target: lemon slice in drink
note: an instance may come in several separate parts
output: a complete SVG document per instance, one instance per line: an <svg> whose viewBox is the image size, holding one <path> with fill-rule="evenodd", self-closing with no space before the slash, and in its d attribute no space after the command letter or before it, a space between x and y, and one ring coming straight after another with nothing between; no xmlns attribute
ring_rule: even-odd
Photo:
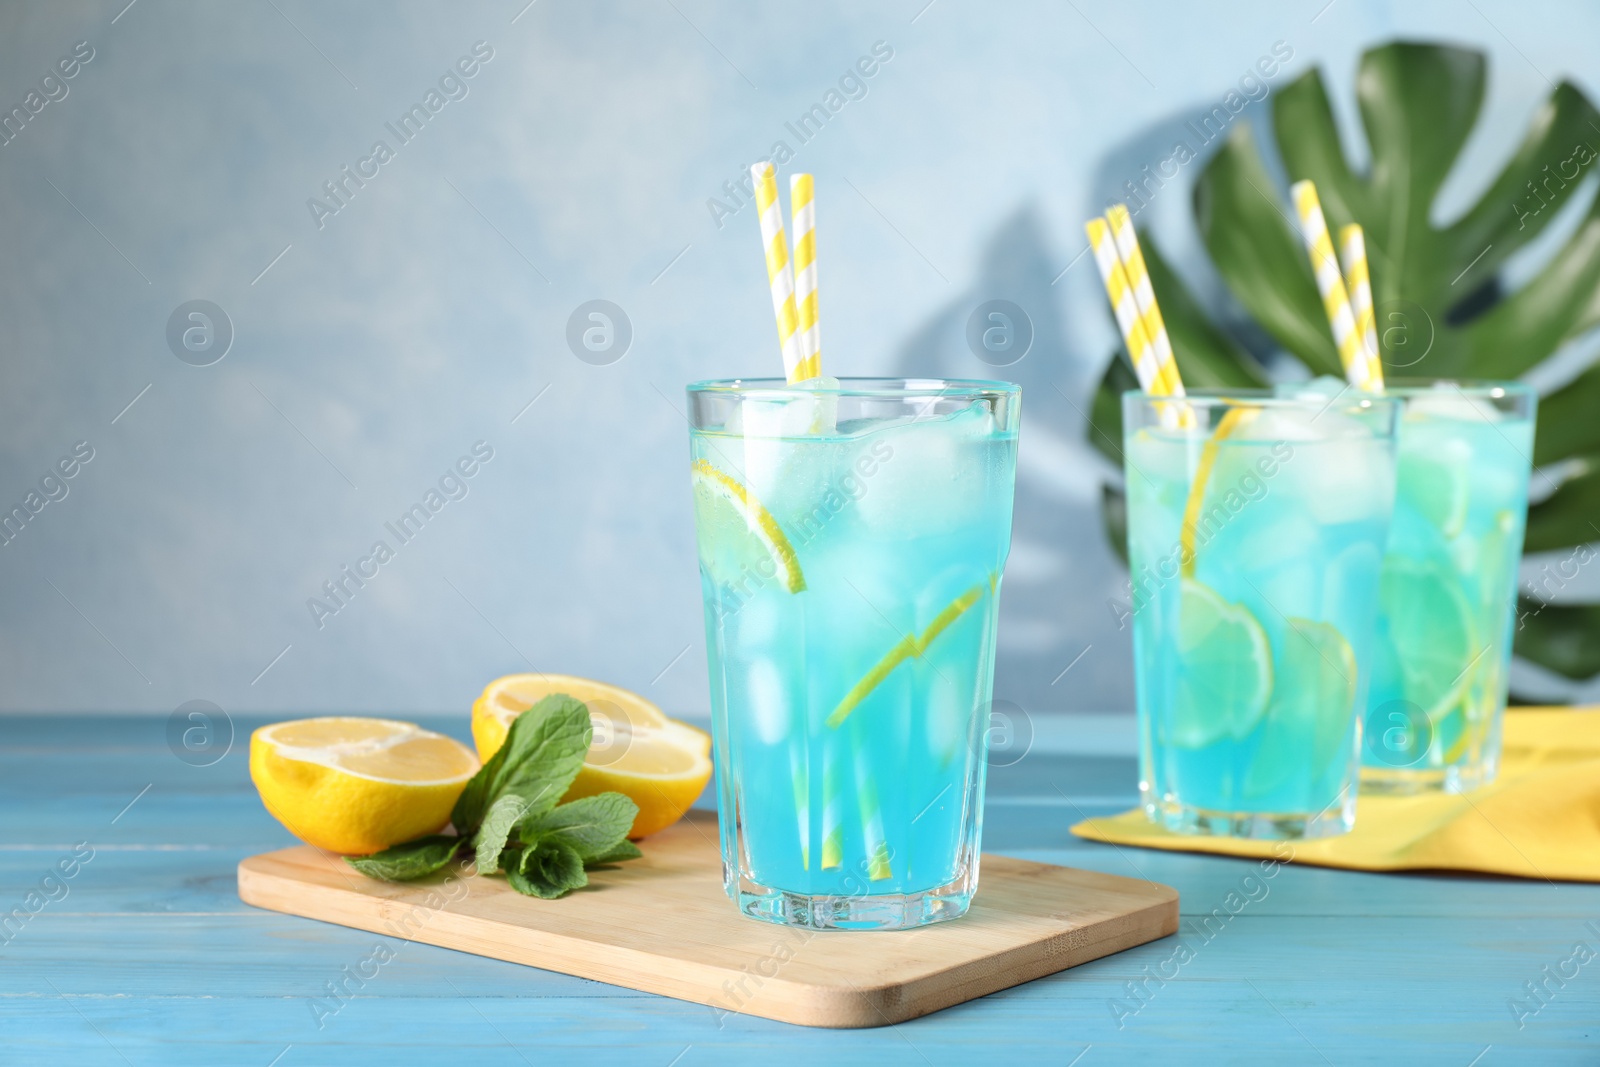
<svg viewBox="0 0 1600 1067"><path fill-rule="evenodd" d="M1467 473L1470 461L1470 450L1460 441L1439 442L1442 449L1445 445L1456 445L1445 458L1417 455L1407 455L1404 462L1399 465L1396 498L1407 502L1414 508L1447 539L1453 539L1461 533L1465 524L1468 508ZM1455 455L1455 451L1466 451L1465 457Z"/></svg>
<svg viewBox="0 0 1600 1067"><path fill-rule="evenodd" d="M713 577L735 581L745 574L775 579L792 594L802 591L806 586L795 550L773 515L743 483L701 458L692 464L692 480L702 559L713 572Z"/></svg>
<svg viewBox="0 0 1600 1067"><path fill-rule="evenodd" d="M1358 670L1353 649L1338 629L1331 624L1289 617L1281 651L1285 684L1276 686L1262 726L1262 740L1243 783L1246 794L1264 795L1295 779L1320 779L1342 755L1345 761L1352 759L1351 732L1354 720Z"/></svg>
<svg viewBox="0 0 1600 1067"><path fill-rule="evenodd" d="M310 844L344 854L368 854L440 830L448 823L454 803L480 764L471 751L459 742L409 723L373 718L327 717L284 722L259 728L251 736L250 774L268 811L296 836Z"/></svg>
<svg viewBox="0 0 1600 1067"><path fill-rule="evenodd" d="M1265 711L1273 689L1271 648L1262 626L1245 606L1229 602L1205 584L1184 578L1181 585L1178 617L1176 681L1167 713L1167 740L1183 748L1200 748L1230 737L1241 738L1252 730Z"/></svg>
<svg viewBox="0 0 1600 1067"><path fill-rule="evenodd" d="M1191 484L1180 529L1180 561L1183 574L1192 577L1194 573L1197 549L1197 534L1204 506L1207 486L1219 456L1219 444L1241 426L1248 425L1257 416L1257 410L1249 408L1233 408L1224 413L1210 437L1203 446Z"/></svg>
<svg viewBox="0 0 1600 1067"><path fill-rule="evenodd" d="M920 635L915 633L907 634L888 651L871 670L856 683L825 721L829 727L837 728L859 704L863 702L899 665L909 659L920 657L938 636L969 610L982 596L986 589L992 590L995 583L992 575L988 583L977 585L960 595L938 613Z"/></svg>
<svg viewBox="0 0 1600 1067"><path fill-rule="evenodd" d="M594 732L586 761L563 799L572 800L609 791L622 793L638 804L639 812L628 836L638 839L675 823L700 795L711 775L711 739L704 731L666 716L656 705L631 691L589 679L566 675L516 674L490 682L473 706L472 730L480 758L486 761L503 745L512 721L548 694L564 693L586 703Z"/></svg>
<svg viewBox="0 0 1600 1067"><path fill-rule="evenodd" d="M1348 736L1353 714L1359 673L1353 647L1333 624L1289 617L1283 652L1285 672L1294 679L1294 685L1281 693L1270 714L1282 713L1307 727L1313 743L1313 760L1319 767L1332 758Z"/></svg>
<svg viewBox="0 0 1600 1067"><path fill-rule="evenodd" d="M1390 558L1384 564L1380 579L1380 601L1394 650L1404 698L1424 710L1432 723L1439 724L1462 699L1473 678L1471 668L1480 653L1470 606L1453 575L1442 565Z"/></svg>

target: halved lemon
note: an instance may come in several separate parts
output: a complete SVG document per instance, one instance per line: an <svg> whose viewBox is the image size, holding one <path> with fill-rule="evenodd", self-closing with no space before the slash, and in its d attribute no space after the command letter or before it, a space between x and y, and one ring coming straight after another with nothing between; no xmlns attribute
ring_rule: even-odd
<svg viewBox="0 0 1600 1067"><path fill-rule="evenodd" d="M737 580L745 569L764 578L775 578L791 593L798 593L806 587L796 552L774 516L743 483L703 459L696 459L691 470L701 554L713 571L726 572L729 580Z"/></svg>
<svg viewBox="0 0 1600 1067"><path fill-rule="evenodd" d="M470 749L459 742L409 723L375 718L327 717L289 721L262 727L251 734L250 773L267 810L293 834L307 843L344 854L367 854L440 830L447 824L457 798L480 765Z"/></svg>
<svg viewBox="0 0 1600 1067"><path fill-rule="evenodd" d="M472 707L472 731L480 759L487 761L503 745L512 721L547 695L562 692L586 703L594 732L586 762L563 799L571 800L612 790L630 797L640 808L629 837L639 839L675 823L700 795L712 772L710 737L705 732L666 716L656 705L629 690L585 678L551 674L515 674L491 681Z"/></svg>

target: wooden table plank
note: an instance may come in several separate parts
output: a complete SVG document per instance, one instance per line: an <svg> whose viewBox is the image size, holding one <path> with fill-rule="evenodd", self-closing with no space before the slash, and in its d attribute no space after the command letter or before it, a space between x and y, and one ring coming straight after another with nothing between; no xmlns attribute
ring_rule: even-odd
<svg viewBox="0 0 1600 1067"><path fill-rule="evenodd" d="M1600 1063L1600 963L1589 963L1519 1028L1506 1004L1583 941L1600 951L1600 886L1450 876L1392 875L1287 867L1118 1029L1113 1007L1172 954L1171 938L884 1031L823 1032L734 1016L564 976L419 945L403 945L392 964L319 1029L310 1006L324 983L371 949L371 934L249 910L233 896L233 870L241 856L293 842L262 810L248 781L242 747L209 769L185 766L166 747L164 716L41 716L0 718L0 831L0 910L14 908L70 843L88 838L98 850L61 899L48 905L0 950L0 1056L6 1063L265 1064L362 1063L546 1062L579 1054L588 1065L773 1061L969 1064L996 1056L1066 1064L1091 1044L1079 1067L1103 1063L1451 1063ZM1237 889L1251 864L1226 858L1132 850L1079 841L1066 832L1079 813L1100 814L1132 801L1132 761L1037 752L991 777L984 846L991 851L1166 882L1182 892L1185 931ZM426 723L462 737L461 716L440 716Z"/></svg>
<svg viewBox="0 0 1600 1067"><path fill-rule="evenodd" d="M1065 1064L1089 1046L1096 1062L1159 1064L1407 1063L1464 1065L1490 1047L1480 1063L1594 1064L1593 1006L1556 1001L1523 1031L1473 1006L1468 990L1443 982L1431 993L1396 1002L1397 989L1332 988L1320 980L1174 983L1119 1030L1106 1008L1107 988L1060 975L887 1029L831 1032L742 1016L714 1017L707 1009L664 998L535 998L471 994L416 999L384 993L351 1000L320 1029L302 1003L274 998L90 998L71 993L30 999L24 1006L0 1000L0 1043L18 1063L120 1063L107 1044L134 1064L246 1064L263 1067L287 1045L294 1048L276 1067L310 1064L463 1063L478 1055L493 1063L550 1063L575 1056L584 1064L668 1064L687 1048L681 1064L756 1062L850 1064L917 1063L971 1065L1003 1056L1011 1062Z"/></svg>
<svg viewBox="0 0 1600 1067"><path fill-rule="evenodd" d="M1600 918L1600 887L1573 883L1542 884L1513 879L1407 873L1376 878L1368 873L1285 865L1248 906L1249 916L1476 918L1506 920L1522 918L1566 918L1577 923ZM183 912L256 914L237 898L235 868L245 856L294 843L288 838L253 844L170 847L94 842L95 856L67 886L67 897L49 906L49 914ZM1117 849L1085 841L1078 849L1005 849L1014 857L1154 880L1180 889L1183 916L1194 920L1225 904L1228 892L1247 892L1242 880L1254 871L1251 863L1231 858ZM0 846L0 901L19 901L70 851L46 846Z"/></svg>

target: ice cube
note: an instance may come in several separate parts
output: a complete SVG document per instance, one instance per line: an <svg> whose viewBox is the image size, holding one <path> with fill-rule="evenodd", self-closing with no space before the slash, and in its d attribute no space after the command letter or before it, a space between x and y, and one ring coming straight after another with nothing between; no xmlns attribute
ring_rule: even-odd
<svg viewBox="0 0 1600 1067"><path fill-rule="evenodd" d="M1331 375L1322 375L1310 380L1293 382L1280 382L1273 387L1276 396L1294 398L1315 396L1326 397L1336 396L1351 388L1346 381Z"/></svg>
<svg viewBox="0 0 1600 1067"><path fill-rule="evenodd" d="M791 724L792 714L782 673L776 664L766 658L755 658L749 663L746 684L749 716L757 737L765 744L777 744L788 736Z"/></svg>
<svg viewBox="0 0 1600 1067"><path fill-rule="evenodd" d="M1502 416L1498 409L1486 399L1467 395L1451 383L1437 383L1432 390L1411 397L1406 406L1406 418L1419 420L1431 418L1481 422L1499 422Z"/></svg>
<svg viewBox="0 0 1600 1067"><path fill-rule="evenodd" d="M758 397L747 398L739 410L742 417L727 429L737 440L718 449L729 454L738 468L734 473L781 521L796 508L804 511L829 476L828 466L819 446L797 446L796 441L811 437L826 437L835 433L838 379L818 378Z"/></svg>
<svg viewBox="0 0 1600 1067"><path fill-rule="evenodd" d="M1284 479L1303 500L1310 514L1319 522L1332 524L1368 520L1384 520L1392 507L1395 471L1392 453L1384 442L1368 434L1359 437L1298 444L1291 456L1283 461L1279 479Z"/></svg>
<svg viewBox="0 0 1600 1067"><path fill-rule="evenodd" d="M855 438L861 489L857 506L863 521L880 536L911 537L948 532L975 521L990 504L989 492L992 479L986 465L990 452L982 443L994 430L994 418L986 406L975 404L949 415L923 418L869 432Z"/></svg>
<svg viewBox="0 0 1600 1067"><path fill-rule="evenodd" d="M1273 634L1281 619L1280 612L1295 613L1315 603L1320 581L1320 530L1314 520L1299 509L1287 509L1265 501L1248 506L1222 527L1213 540L1197 543L1198 577L1238 586L1238 574L1247 574L1249 585L1239 588L1240 593L1253 593L1263 600L1265 610L1257 612L1258 620Z"/></svg>
<svg viewBox="0 0 1600 1067"><path fill-rule="evenodd" d="M740 406L738 422L730 422L729 432L757 438L777 439L819 434L832 434L836 425L839 379L823 377L792 384L783 390L773 390L763 396L747 398Z"/></svg>
<svg viewBox="0 0 1600 1067"><path fill-rule="evenodd" d="M1358 419L1343 413L1339 401L1311 408L1266 406L1254 412L1253 416L1238 429L1237 435L1243 438L1260 441L1308 441L1347 437L1370 437L1373 431Z"/></svg>
<svg viewBox="0 0 1600 1067"><path fill-rule="evenodd" d="M1357 542L1346 547L1328 563L1322 574L1322 617L1331 620L1358 620L1372 617L1373 596L1382 559L1380 547L1372 542Z"/></svg>
<svg viewBox="0 0 1600 1067"><path fill-rule="evenodd" d="M1130 470L1131 476L1153 487L1165 487L1173 485L1186 485L1205 441L1204 436L1144 428L1139 430L1125 443L1125 464Z"/></svg>

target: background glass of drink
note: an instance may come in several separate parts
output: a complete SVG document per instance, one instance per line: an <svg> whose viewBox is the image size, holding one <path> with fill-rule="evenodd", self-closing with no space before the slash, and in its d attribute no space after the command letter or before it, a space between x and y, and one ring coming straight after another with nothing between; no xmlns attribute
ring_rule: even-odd
<svg viewBox="0 0 1600 1067"><path fill-rule="evenodd" d="M1362 787L1370 791L1407 792L1435 789L1461 793L1492 781L1497 771L1511 651L1518 567L1523 543L1535 423L1536 395L1530 387L1514 382L1435 382L1402 380L1386 383L1385 394L1402 400L1395 510L1382 570L1379 617L1363 749Z"/></svg>
<svg viewBox="0 0 1600 1067"><path fill-rule="evenodd" d="M1010 541L1020 389L998 382L845 378L786 388L781 380L708 381L689 386L694 499L705 612L725 889L742 911L759 919L812 928L905 928L961 916L976 888L1000 576Z"/></svg>
<svg viewBox="0 0 1600 1067"><path fill-rule="evenodd" d="M1128 392L1123 399L1128 520L1142 803L1150 818L1174 831L1258 838L1311 838L1346 832L1353 825L1359 713L1365 706L1380 568L1393 500L1398 402L1356 394L1294 398L1241 390L1223 397L1194 391L1182 402Z"/></svg>

